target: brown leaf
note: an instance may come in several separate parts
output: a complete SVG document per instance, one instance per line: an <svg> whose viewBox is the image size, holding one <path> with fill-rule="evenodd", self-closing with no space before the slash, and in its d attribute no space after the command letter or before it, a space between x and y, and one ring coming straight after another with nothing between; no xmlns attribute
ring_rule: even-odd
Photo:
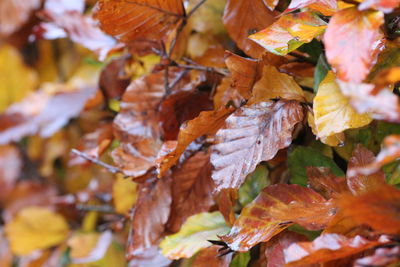
<svg viewBox="0 0 400 267"><path fill-rule="evenodd" d="M103 69L100 74L99 82L99 86L102 91L104 95L107 99L116 98L120 98L123 94L127 88L130 83L130 78L125 72L125 66L129 59L125 57L121 57L116 59L111 60Z"/></svg>
<svg viewBox="0 0 400 267"><path fill-rule="evenodd" d="M5 144L13 141L17 141L26 136L38 133L43 137L49 137L67 123L72 118L78 115L83 108L86 102L95 92L95 88L91 86L84 87L73 90L68 86L59 84L51 84L53 94L43 89L31 94L21 102L14 104L8 108L6 112L0 115L1 126L0 127L0 144Z"/></svg>
<svg viewBox="0 0 400 267"><path fill-rule="evenodd" d="M225 188L239 188L247 175L253 171L259 162L272 159L278 151L278 150L289 146L292 140L292 132L295 125L303 119L303 107L296 101L278 101L276 102L263 102L243 107L239 109L227 118L225 126L217 132L215 139L215 143L211 157L211 161L215 169L213 173L213 178L217 185L218 190Z"/></svg>
<svg viewBox="0 0 400 267"><path fill-rule="evenodd" d="M301 242L290 245L284 252L286 262L288 266L297 266L307 264L316 264L346 257L355 254L384 243L388 242L388 239L382 238L376 241L371 241L359 236L352 238L348 238L344 236L336 234L323 234L311 242Z"/></svg>
<svg viewBox="0 0 400 267"><path fill-rule="evenodd" d="M360 195L354 196L349 195L343 196L338 201L338 205L345 215L351 217L357 224L366 224L370 226L374 229L385 233L398 234L400 231L400 213L398 212L400 209L400 191L388 185L385 185Z"/></svg>
<svg viewBox="0 0 400 267"><path fill-rule="evenodd" d="M309 183L312 188L316 191L322 195L327 199L333 198L337 198L341 193L348 192L348 188L346 183L346 179L341 177L337 177L333 174L329 168L323 167L307 167L307 174Z"/></svg>
<svg viewBox="0 0 400 267"><path fill-rule="evenodd" d="M140 257L146 254L148 250L159 243L165 232L165 226L169 218L172 200L171 193L171 177L165 177L161 180L156 178L150 179L139 187L139 195L136 203L131 225L131 233L128 245L127 257L131 259L136 257Z"/></svg>
<svg viewBox="0 0 400 267"><path fill-rule="evenodd" d="M381 169L375 172L368 175L364 175L360 174L353 175L347 174L347 184L350 190L354 194L360 194L371 190L385 184L385 174ZM360 144L358 144L353 151L352 157L349 160L348 169L361 168L370 164L375 161L375 157L373 153Z"/></svg>
<svg viewBox="0 0 400 267"><path fill-rule="evenodd" d="M214 183L211 178L211 166L209 162L210 153L200 151L185 161L182 166L173 171L172 176L172 203L171 214L168 223L168 229L173 232L177 232L188 217L201 212L208 211L211 206L214 205L213 193L214 189Z"/></svg>
<svg viewBox="0 0 400 267"><path fill-rule="evenodd" d="M328 61L337 71L337 76L342 80L347 81L360 82L364 80L369 72L377 56L377 44L383 37L378 28L384 23L382 12L373 11L358 11L355 7L342 10L334 14L329 23L324 36L324 42L326 50L326 54Z"/></svg>
<svg viewBox="0 0 400 267"><path fill-rule="evenodd" d="M226 118L234 111L230 108L221 108L214 111L204 111L199 114L199 116L194 119L187 122L182 125L178 137L178 142L174 150L163 157L159 159L158 172L159 170L159 176L161 176L177 162L182 154L185 150L188 145L198 138L204 135L208 134L212 134L216 132L224 123Z"/></svg>
<svg viewBox="0 0 400 267"><path fill-rule="evenodd" d="M285 231L274 237L270 241L266 243L265 248L265 255L267 262L266 267L276 267L285 266L284 251L289 246L293 243L304 241L308 241L308 239L303 235L293 232ZM312 267L310 266L301 266L304 267Z"/></svg>
<svg viewBox="0 0 400 267"><path fill-rule="evenodd" d="M155 41L162 40L166 41L168 35L181 20L185 16L185 11L183 5L182 0L100 0L98 3L96 17L100 22L101 28L107 33L118 38L120 40L127 43L139 40L148 40Z"/></svg>
<svg viewBox="0 0 400 267"><path fill-rule="evenodd" d="M319 216L325 212L317 209L327 202L325 199L317 193L311 189L296 185L276 184L265 188L255 200L244 208L236 221L229 234L221 237L222 240L228 244L231 249L238 251L247 251L252 247L261 242L267 242L274 236L285 229L293 223L301 220L307 221ZM308 206L309 214L303 216L304 210L298 209L290 214L284 214L286 218L274 217L273 214L277 211L286 209L290 204Z"/></svg>
<svg viewBox="0 0 400 267"><path fill-rule="evenodd" d="M357 166L348 169L347 175L352 176L359 174L368 175L372 174L376 172L383 166L399 158L400 156L400 135L391 135L386 137L383 141L383 147L378 155L375 160L365 165L361 166Z"/></svg>
<svg viewBox="0 0 400 267"><path fill-rule="evenodd" d="M385 13L389 13L393 11L392 10L400 6L400 1L398 0L365 0L358 6L359 10L363 10L367 9L372 8L379 10Z"/></svg>
<svg viewBox="0 0 400 267"><path fill-rule="evenodd" d="M31 16L32 12L40 7L42 0L2 0L0 4L0 37L5 37L15 32L21 28L28 20Z"/></svg>
<svg viewBox="0 0 400 267"><path fill-rule="evenodd" d="M221 252L219 251L220 247L215 245L213 245L200 251L194 259L191 266L196 267L229 267L231 261L232 255L233 254L229 254L224 256L219 256Z"/></svg>
<svg viewBox="0 0 400 267"><path fill-rule="evenodd" d="M236 220L235 211L234 209L238 198L238 190L229 188L227 189L222 189L218 194L217 198L218 208L221 213L226 221L227 225L232 226Z"/></svg>
<svg viewBox="0 0 400 267"><path fill-rule="evenodd" d="M338 83L343 94L349 98L351 105L359 114L368 113L375 119L380 120L384 120L392 122L400 122L400 109L399 98L387 88L379 89L373 84L359 83L351 83L345 82L338 80ZM383 102L386 105L382 105Z"/></svg>
<svg viewBox="0 0 400 267"><path fill-rule="evenodd" d="M248 39L247 36L265 28L274 22L275 18L278 14L269 10L262 0L249 0L245 1L233 0L228 0L224 11L223 22L230 36L236 43L238 47L251 57L255 58L259 58L264 51L262 47Z"/></svg>
<svg viewBox="0 0 400 267"><path fill-rule="evenodd" d="M332 15L336 12L337 8L337 1L335 0L291 0L290 4L286 10L285 9L285 13L294 11L297 9L305 8L306 7L310 9L318 11L327 16L331 16Z"/></svg>
<svg viewBox="0 0 400 267"><path fill-rule="evenodd" d="M381 266L388 266L392 263L396 263L400 261L399 257L400 253L400 247L398 246L394 246L396 247L380 248L376 249L373 255L364 257L356 260L354 264L354 267L376 266L376 267Z"/></svg>

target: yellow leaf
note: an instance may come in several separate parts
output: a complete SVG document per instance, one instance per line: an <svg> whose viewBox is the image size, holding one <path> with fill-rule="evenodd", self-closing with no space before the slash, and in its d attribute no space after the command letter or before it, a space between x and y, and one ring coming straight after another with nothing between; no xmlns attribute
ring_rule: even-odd
<svg viewBox="0 0 400 267"><path fill-rule="evenodd" d="M19 101L23 99L29 92L33 91L36 87L38 82L38 78L36 72L24 64L24 63L19 53L16 49L9 45L1 45L0 50L0 112L2 112L11 104Z"/></svg>
<svg viewBox="0 0 400 267"><path fill-rule="evenodd" d="M69 231L67 223L63 217L47 208L31 206L21 210L13 220L6 224L5 229L6 234L13 252L18 255L26 255L37 249L44 249L61 243L67 236Z"/></svg>
<svg viewBox="0 0 400 267"><path fill-rule="evenodd" d="M351 107L348 99L344 96L335 80L335 77L333 73L329 72L325 79L320 84L316 97L314 98L313 107L317 137L322 139L342 132L348 129L361 127L369 124L372 120L370 114L359 114Z"/></svg>
<svg viewBox="0 0 400 267"><path fill-rule="evenodd" d="M320 140L323 143L330 146L337 146L343 143L345 139L344 133L340 133L325 137L321 137ZM316 128L315 121L315 119L312 113L310 112L308 112L308 116L307 117L308 123L314 135L318 136L318 132Z"/></svg>
<svg viewBox="0 0 400 267"><path fill-rule="evenodd" d="M118 174L115 181L113 185L113 189L112 193L114 202L115 210L119 213L125 213L129 211L135 203L137 198L137 184L133 182L129 179L124 179L122 175Z"/></svg>
<svg viewBox="0 0 400 267"><path fill-rule="evenodd" d="M229 227L227 227L224 219L220 212L211 212L213 213L203 212L188 218L178 233L168 236L159 244L163 255L171 259L188 258L192 256L201 249L209 246L210 244L207 240L217 240L219 235L225 234L229 231Z"/></svg>
<svg viewBox="0 0 400 267"><path fill-rule="evenodd" d="M250 101L250 103L260 102L264 101L268 101L275 98L280 98L288 100L292 100L305 101L304 93L300 87L295 81L292 77L287 74L279 72L275 67L270 65L266 65L263 68L262 78L254 85L252 96L254 97Z"/></svg>

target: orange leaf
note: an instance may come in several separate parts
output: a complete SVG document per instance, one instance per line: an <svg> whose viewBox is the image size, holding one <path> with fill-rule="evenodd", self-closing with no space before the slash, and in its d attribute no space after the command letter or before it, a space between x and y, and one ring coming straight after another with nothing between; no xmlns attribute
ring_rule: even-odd
<svg viewBox="0 0 400 267"><path fill-rule="evenodd" d="M185 11L183 5L182 0L100 0L98 3L98 9L95 17L100 21L101 28L107 33L116 37L123 42L127 42L141 40L150 40L155 41L162 40L166 41L169 34L182 19L185 15Z"/></svg>
<svg viewBox="0 0 400 267"><path fill-rule="evenodd" d="M220 254L220 247L216 246L217 245L213 245L200 251L194 259L192 263L192 266L201 267L229 267L231 260L232 254L223 256L219 256Z"/></svg>
<svg viewBox="0 0 400 267"><path fill-rule="evenodd" d="M260 57L264 50L262 47L247 39L247 36L261 30L270 25L275 21L275 17L279 14L268 10L268 9L262 0L248 0L244 1L236 0L228 0L224 11L223 22L230 36L236 43L238 47L251 57L256 58Z"/></svg>
<svg viewBox="0 0 400 267"><path fill-rule="evenodd" d="M376 266L390 266L391 263L398 263L399 259L400 251L400 246L394 246L396 247L380 248L376 249L373 255L362 257L364 258L357 259L354 263L354 267Z"/></svg>
<svg viewBox="0 0 400 267"><path fill-rule="evenodd" d="M357 236L353 238L348 238L344 236L336 234L323 234L311 242L301 242L290 245L284 252L287 266L296 266L308 264L316 264L346 257L355 254L389 241L385 238L375 241L370 241L360 236Z"/></svg>
<svg viewBox="0 0 400 267"><path fill-rule="evenodd" d="M335 0L291 0L290 4L286 10L285 9L285 13L294 11L297 9L299 9L307 7L307 8L321 12L322 14L326 16L330 16L334 14L336 12L337 8L337 1Z"/></svg>
<svg viewBox="0 0 400 267"><path fill-rule="evenodd" d="M371 8L379 10L385 13L389 13L394 9L400 6L400 1L398 0L365 0L358 6L359 10L363 10Z"/></svg>
<svg viewBox="0 0 400 267"><path fill-rule="evenodd" d="M348 188L345 179L341 177L337 177L331 173L330 169L325 167L307 167L307 174L309 183L312 188L323 196L328 199L333 198L337 198L341 193L348 192Z"/></svg>
<svg viewBox="0 0 400 267"><path fill-rule="evenodd" d="M383 36L379 31L379 27L384 23L383 13L375 11L358 11L355 7L342 10L334 14L329 23L324 36L324 42L326 50L326 54L328 61L337 71L337 76L341 79L345 81L362 82L368 74L377 56L377 45Z"/></svg>
<svg viewBox="0 0 400 267"><path fill-rule="evenodd" d="M272 159L280 149L284 148L290 145L292 140L292 132L296 124L303 120L303 107L296 101L282 101L275 102L262 102L243 107L234 112L226 121L226 125L217 132L215 139L215 143L211 157L211 161L215 169L213 173L213 178L217 185L217 189L228 188L239 188L247 175L253 171L259 162Z"/></svg>
<svg viewBox="0 0 400 267"><path fill-rule="evenodd" d="M361 195L353 196L350 195L344 196L338 201L338 205L345 215L351 217L356 223L369 225L374 229L381 232L393 234L397 234L400 233L400 191L388 185L384 185Z"/></svg>
<svg viewBox="0 0 400 267"><path fill-rule="evenodd" d="M228 244L231 249L238 251L247 251L252 247L261 242L267 242L274 236L285 229L298 219L305 220L307 215L312 215L307 219L311 219L317 215L324 213L319 210L312 208L327 202L323 197L311 189L296 185L276 184L265 188L255 200L244 208L236 221L229 234L221 237L222 240ZM274 217L273 212L277 210L287 208L291 203L309 205L311 212L303 217L303 210L298 210L290 214L286 214L286 218Z"/></svg>

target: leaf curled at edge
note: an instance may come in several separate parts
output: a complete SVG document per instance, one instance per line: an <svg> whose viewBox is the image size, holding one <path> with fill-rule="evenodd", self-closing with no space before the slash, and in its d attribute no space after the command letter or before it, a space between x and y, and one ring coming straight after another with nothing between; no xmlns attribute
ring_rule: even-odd
<svg viewBox="0 0 400 267"><path fill-rule="evenodd" d="M218 131L215 138L215 143L212 148L211 162L215 169L212 176L217 186L217 191L226 188L239 188L244 181L245 177L254 170L258 163L272 159L279 150L290 145L292 140L292 132L296 124L302 121L304 116L303 109L300 103L296 101L286 101L283 100L275 102L262 102L240 108L226 119L225 126Z"/></svg>

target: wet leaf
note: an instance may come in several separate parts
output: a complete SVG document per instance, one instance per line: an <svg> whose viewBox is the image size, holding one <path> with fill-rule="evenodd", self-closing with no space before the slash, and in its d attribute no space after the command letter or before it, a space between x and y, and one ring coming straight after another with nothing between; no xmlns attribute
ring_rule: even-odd
<svg viewBox="0 0 400 267"><path fill-rule="evenodd" d="M311 220L317 216L320 216L325 212L319 208L327 202L324 198L311 189L296 185L278 184L266 187L255 200L244 208L236 221L229 234L221 237L222 240L227 243L231 249L242 252L247 251L252 247L261 242L266 242L292 224L293 222ZM275 214L279 217L274 217L274 213L286 209L290 209L289 205L296 205L297 212L290 211L293 213L284 214L285 218L280 218L281 214ZM304 209L298 209L298 205L309 208L310 214L304 215ZM311 217L306 216L311 215Z"/></svg>
<svg viewBox="0 0 400 267"><path fill-rule="evenodd" d="M292 140L292 132L295 125L303 119L303 110L301 105L295 101L279 101L277 102L263 102L243 107L239 109L227 118L225 126L217 132L211 158L211 162L215 169L212 176L217 185L218 190L225 188L239 188L247 175L253 171L259 162L272 159L278 151L278 150L289 146Z"/></svg>
<svg viewBox="0 0 400 267"><path fill-rule="evenodd" d="M400 249L399 245L391 248L379 248L375 250L374 254L370 256L366 256L355 261L354 265L355 267L372 266L387 266L391 264L391 263L395 263L399 262L399 257Z"/></svg>
<svg viewBox="0 0 400 267"><path fill-rule="evenodd" d="M60 215L47 208L31 206L28 206L21 210L13 220L5 225L6 236L10 243L13 252L19 255L26 255L37 249L44 249L59 244L65 240L69 231L68 225L65 219Z"/></svg>
<svg viewBox="0 0 400 267"><path fill-rule="evenodd" d="M295 50L303 44L310 42L324 31L326 27L326 23L317 16L308 12L304 12L300 13L293 13L284 15L266 29L249 36L249 38L266 49L270 52L279 55L285 55Z"/></svg>
<svg viewBox="0 0 400 267"><path fill-rule="evenodd" d="M231 254L226 255L221 257L219 256L221 252L219 251L220 247L218 246L213 245L201 250L195 257L193 261L191 266L202 267L231 267L230 263L231 259Z"/></svg>
<svg viewBox="0 0 400 267"><path fill-rule="evenodd" d="M216 240L218 235L222 235L229 231L229 229L226 225L223 216L218 212L209 213L205 212L192 216L184 223L181 229L178 233L168 236L161 242L160 247L162 250L163 255L171 259L188 258L190 257L200 250L209 246L208 240Z"/></svg>
<svg viewBox="0 0 400 267"><path fill-rule="evenodd" d="M168 35L182 19L185 13L182 0L163 1L157 0L100 0L98 3L98 9L95 17L100 21L100 26L102 30L111 35L116 37L120 40L127 43L138 40L148 40L153 41L162 40L166 41ZM129 22L125 19L129 17Z"/></svg>
<svg viewBox="0 0 400 267"><path fill-rule="evenodd" d="M338 177L331 173L331 169L324 167L307 167L306 170L307 170L308 182L311 187L316 191L322 195L327 199L333 198L337 198L343 193L348 192L348 188L346 183L346 179L342 178L343 177Z"/></svg>
<svg viewBox="0 0 400 267"><path fill-rule="evenodd" d="M270 11L262 0L250 0L246 1L228 0L224 11L223 22L230 36L235 42L240 49L253 58L258 58L263 53L264 49L257 44L247 39L247 36L259 31L272 24L275 20L277 13ZM240 20L240 24L236 23Z"/></svg>
<svg viewBox="0 0 400 267"><path fill-rule="evenodd" d="M313 10L321 12L323 15L330 16L334 14L336 12L337 8L337 1L333 0L291 0L290 4L285 12L291 12L296 10L297 9L305 8L306 7Z"/></svg>
<svg viewBox="0 0 400 267"><path fill-rule="evenodd" d="M307 176L306 167L326 167L330 169L334 175L339 176L344 176L343 172L336 164L332 159L324 155L319 151L309 147L304 147L298 146L289 154L288 161L289 169L291 176L291 182L297 184L305 186L307 185Z"/></svg>
<svg viewBox="0 0 400 267"><path fill-rule="evenodd" d="M387 239L383 238L380 240L374 241L370 241L360 236L356 236L353 238L348 238L344 236L336 234L323 234L311 242L301 242L290 245L284 252L285 258L285 262L290 266L297 266L307 264L313 264L320 263L342 258L361 252L370 248L384 243L388 241Z"/></svg>
<svg viewBox="0 0 400 267"><path fill-rule="evenodd" d="M376 11L359 11L355 7L342 10L334 14L329 23L324 36L324 41L327 59L331 66L336 69L338 78L345 81L361 82L366 78L377 56L377 43L382 39L382 35L379 31L379 27L383 24L383 13Z"/></svg>
<svg viewBox="0 0 400 267"><path fill-rule="evenodd" d="M335 77L332 72L329 72L325 79L321 83L313 102L313 108L317 133L317 137L322 138L331 136L335 134L340 133L347 129L361 127L370 123L371 121L369 114L359 114L351 107L348 99L342 94L338 85L335 80Z"/></svg>

